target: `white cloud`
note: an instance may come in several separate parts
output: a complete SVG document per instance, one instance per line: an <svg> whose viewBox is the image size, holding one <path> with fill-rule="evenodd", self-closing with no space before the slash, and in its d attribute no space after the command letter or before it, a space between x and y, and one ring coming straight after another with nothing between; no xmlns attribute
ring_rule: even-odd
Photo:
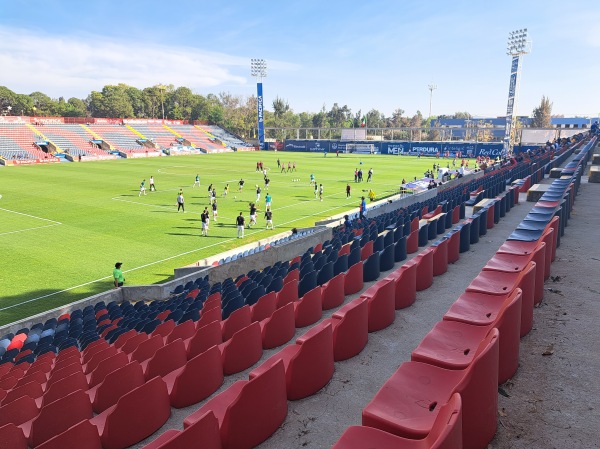
<svg viewBox="0 0 600 449"><path fill-rule="evenodd" d="M19 93L43 92L53 97L84 97L92 90L99 90L106 84L124 83L140 88L162 83L189 87L198 92L213 91L221 86L243 86L251 83L249 71L249 57L236 56L188 47L163 45L133 39L127 42L99 36L58 36L35 33L31 31L0 26L0 71L2 75L0 83ZM274 61L268 65L283 70L296 70L297 66L284 62Z"/></svg>

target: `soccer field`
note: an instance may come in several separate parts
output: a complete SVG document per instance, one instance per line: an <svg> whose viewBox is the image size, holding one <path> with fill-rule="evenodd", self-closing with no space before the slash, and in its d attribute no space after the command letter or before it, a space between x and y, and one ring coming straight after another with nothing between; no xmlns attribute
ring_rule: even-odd
<svg viewBox="0 0 600 449"><path fill-rule="evenodd" d="M113 263L122 261L127 285L159 283L172 278L173 269L252 241L296 227L313 226L314 222L358 206L360 198L371 187L379 197L397 193L402 178L419 177L436 162L446 165L450 160L401 156L313 154L305 153L250 152L219 154L0 168L0 244L2 256L0 260L0 325L112 288ZM248 203L255 200L257 183L262 189L257 226L247 230L244 240L236 238L235 217L242 211L248 223ZM209 237L200 237L200 213L209 204L207 187L212 183L217 192L219 217L217 223L211 220ZM264 230L264 176L256 170L256 163L260 159L268 169L275 230ZM324 200L316 200L309 182L309 173L314 173L317 183L324 184ZM277 168L277 157L284 163L296 160L297 172L281 173ZM181 188L184 192L186 213L177 212L176 197ZM365 183L354 183L354 169L363 168ZM147 195L139 196L139 184L146 178ZM157 192L149 192L149 176L154 176ZM374 171L373 182L366 184L367 171L372 167ZM240 178L246 180L243 193L237 192ZM200 176L201 187L192 187L196 174ZM351 184L352 198L346 198L345 186ZM229 196L221 196L227 182L230 186Z"/></svg>

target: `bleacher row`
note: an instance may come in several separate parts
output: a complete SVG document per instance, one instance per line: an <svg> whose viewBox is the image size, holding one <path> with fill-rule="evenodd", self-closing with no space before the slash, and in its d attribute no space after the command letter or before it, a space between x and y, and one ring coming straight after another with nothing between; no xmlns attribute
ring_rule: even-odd
<svg viewBox="0 0 600 449"><path fill-rule="evenodd" d="M112 149L127 153L149 151L148 147L143 146L140 139L148 139L158 145L159 149L168 149L172 145L179 144L178 138L182 138L209 152L217 150L222 151L229 146L244 147L251 147L246 143L241 141L232 134L216 126L205 126L216 133L223 144L218 144L211 140L203 129L188 125L174 125L171 129L159 124L136 124L130 127L113 124L96 124L90 125L68 124L26 125L22 123L0 123L0 155L6 159L20 159L45 158L50 156L38 147L35 142L47 139L64 152L74 156L87 155L106 156L108 153L92 143L92 140L102 140L109 144Z"/></svg>
<svg viewBox="0 0 600 449"><path fill-rule="evenodd" d="M466 191L462 186L442 193L439 198L357 223L355 230L339 229L332 239L287 262L278 263L263 270L211 285L204 277L177 289L167 301L95 305L1 339L0 348L6 348L0 367L0 441L10 441L9 447L66 447L67 441L82 441L82 447L126 447L149 436L168 419L170 408L194 404L209 396L222 384L223 376L247 369L260 359L263 349L281 346L292 338L296 329L318 322L323 310L340 306L347 295L361 291L364 281L372 281L430 240L458 223L451 231L410 261L345 306L279 353L284 363L271 359L250 373L250 380L237 382L187 418L184 432L170 431L146 447L184 447L188 438L202 438L209 447L253 447L274 432L287 413L286 397L291 400L316 393L331 378L333 362L354 356L364 348L368 333L387 327L394 320L394 309L411 305L417 290L423 290L454 261L493 226L518 200L518 185L504 191L517 172L530 176L538 171L509 167L486 174ZM571 188L572 195L550 215L549 205L541 202L508 240L536 242L542 237L538 227L544 224L544 233L557 235L562 229L576 190ZM480 187L489 200L475 215L459 224L465 201ZM531 256L539 263L546 263L546 256L530 249ZM560 225L555 219L547 232L548 216L561 215ZM524 287L530 286L518 275L512 284ZM532 306L537 297L529 295L524 303ZM536 275L534 293L539 291L540 274ZM503 283L497 296L507 294ZM273 406L257 411L271 400Z"/></svg>

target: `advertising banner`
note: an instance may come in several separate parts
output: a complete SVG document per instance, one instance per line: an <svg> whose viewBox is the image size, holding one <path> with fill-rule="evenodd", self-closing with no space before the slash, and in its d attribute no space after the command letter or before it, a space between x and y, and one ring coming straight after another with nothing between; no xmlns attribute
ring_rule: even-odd
<svg viewBox="0 0 600 449"><path fill-rule="evenodd" d="M258 125L258 137L259 145L261 149L265 149L265 144L264 146L265 141L264 120L264 112L263 93L262 84L260 81L257 85L257 103Z"/></svg>

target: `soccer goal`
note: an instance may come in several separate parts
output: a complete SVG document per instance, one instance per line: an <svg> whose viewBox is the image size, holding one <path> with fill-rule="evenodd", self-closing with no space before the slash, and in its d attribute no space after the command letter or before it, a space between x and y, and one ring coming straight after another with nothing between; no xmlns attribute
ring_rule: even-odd
<svg viewBox="0 0 600 449"><path fill-rule="evenodd" d="M376 153L375 152L375 145L373 144L361 143L347 143L346 146L346 152L349 153L372 154Z"/></svg>

